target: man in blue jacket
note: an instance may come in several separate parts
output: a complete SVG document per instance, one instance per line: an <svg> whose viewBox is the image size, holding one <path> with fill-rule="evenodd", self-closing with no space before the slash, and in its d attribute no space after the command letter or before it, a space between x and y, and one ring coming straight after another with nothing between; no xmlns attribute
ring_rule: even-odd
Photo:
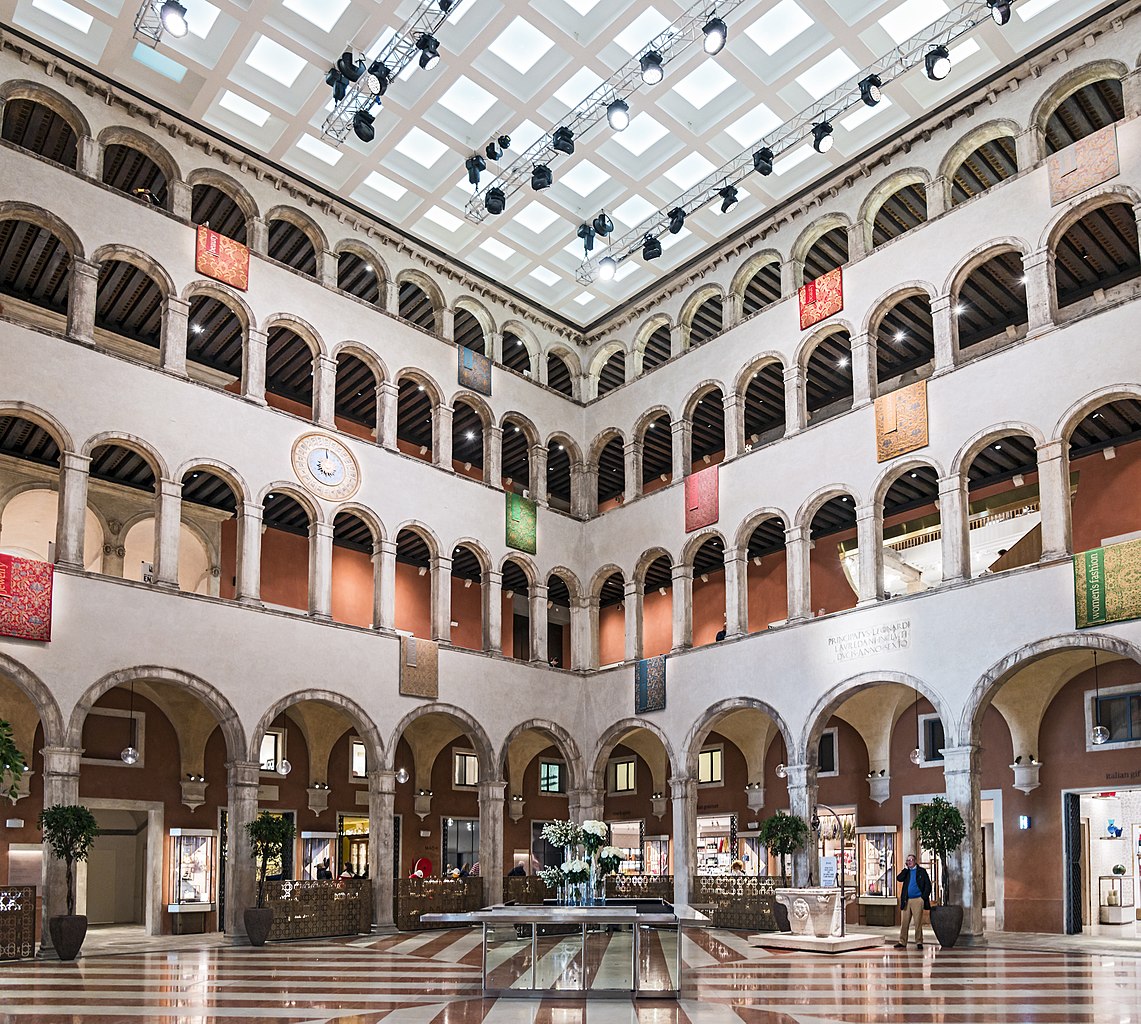
<svg viewBox="0 0 1141 1024"><path fill-rule="evenodd" d="M900 905L902 911L899 941L894 944L896 949L906 949L908 925L914 920L914 931L916 948L923 949L922 919L924 910L930 910L930 900L932 885L930 877L926 869L918 865L914 853L906 857L905 868L897 877L897 881L901 883Z"/></svg>

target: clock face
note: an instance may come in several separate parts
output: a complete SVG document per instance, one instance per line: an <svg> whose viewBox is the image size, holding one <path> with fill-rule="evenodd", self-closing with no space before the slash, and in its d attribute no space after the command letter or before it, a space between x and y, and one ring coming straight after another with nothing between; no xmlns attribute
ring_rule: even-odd
<svg viewBox="0 0 1141 1024"><path fill-rule="evenodd" d="M293 450L293 467L298 478L307 489L320 497L330 500L345 500L357 491L360 480L359 468L351 453L340 441L328 435L313 433L304 435L295 442Z"/></svg>

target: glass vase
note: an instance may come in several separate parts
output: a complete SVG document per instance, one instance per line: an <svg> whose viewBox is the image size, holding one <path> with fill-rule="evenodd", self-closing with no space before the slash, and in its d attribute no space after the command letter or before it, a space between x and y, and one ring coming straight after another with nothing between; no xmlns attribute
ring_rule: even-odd
<svg viewBox="0 0 1141 1024"><path fill-rule="evenodd" d="M590 862L590 877L588 883L588 891L589 905L596 906L601 906L605 904L605 877L598 859L595 855Z"/></svg>

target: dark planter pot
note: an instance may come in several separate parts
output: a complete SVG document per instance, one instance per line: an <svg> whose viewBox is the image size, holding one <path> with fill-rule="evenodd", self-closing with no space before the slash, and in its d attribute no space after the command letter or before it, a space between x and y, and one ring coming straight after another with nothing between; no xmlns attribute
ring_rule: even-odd
<svg viewBox="0 0 1141 1024"><path fill-rule="evenodd" d="M950 948L954 946L959 937L962 928L964 916L964 908L960 905L932 906L930 913L930 920L932 928L942 948Z"/></svg>
<svg viewBox="0 0 1141 1024"><path fill-rule="evenodd" d="M785 905L774 901L773 912L779 931L784 932L791 932L791 927L788 914L788 909Z"/></svg>
<svg viewBox="0 0 1141 1024"><path fill-rule="evenodd" d="M268 937L273 921L273 909L268 907L252 908L244 910L244 924L251 945L259 947L264 945Z"/></svg>
<svg viewBox="0 0 1141 1024"><path fill-rule="evenodd" d="M71 961L76 958L84 941L88 923L86 915L62 915L49 918L49 932L54 949L61 961Z"/></svg>

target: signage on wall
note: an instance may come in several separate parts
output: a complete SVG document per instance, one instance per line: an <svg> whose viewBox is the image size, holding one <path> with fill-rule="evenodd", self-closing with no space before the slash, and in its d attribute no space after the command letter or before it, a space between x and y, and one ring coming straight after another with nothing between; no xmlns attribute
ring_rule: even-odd
<svg viewBox="0 0 1141 1024"><path fill-rule="evenodd" d="M141 579L143 583L150 584L154 583L154 567L152 562L143 560L141 563Z"/></svg>
<svg viewBox="0 0 1141 1024"><path fill-rule="evenodd" d="M878 654L910 648L910 619L902 619L828 638L828 649L833 652L838 663Z"/></svg>
<svg viewBox="0 0 1141 1024"><path fill-rule="evenodd" d="M196 240L196 268L197 272L243 291L248 290L250 251L248 247L204 226L197 227Z"/></svg>
<svg viewBox="0 0 1141 1024"><path fill-rule="evenodd" d="M831 888L837 886L837 871L838 869L836 856L827 856L820 859L821 877L821 887L826 888Z"/></svg>
<svg viewBox="0 0 1141 1024"><path fill-rule="evenodd" d="M1078 553L1073 556L1075 613L1076 627L1081 628L1132 619L1141 618L1141 540L1131 540Z"/></svg>

